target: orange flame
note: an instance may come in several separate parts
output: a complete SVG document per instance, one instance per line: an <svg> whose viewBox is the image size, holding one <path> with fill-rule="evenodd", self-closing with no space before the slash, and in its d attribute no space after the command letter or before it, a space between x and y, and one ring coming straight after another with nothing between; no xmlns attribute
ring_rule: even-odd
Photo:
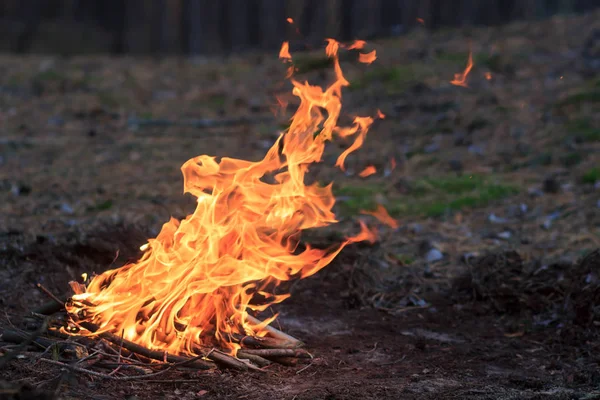
<svg viewBox="0 0 600 400"><path fill-rule="evenodd" d="M279 58L285 60L283 61L287 61L291 62L292 60L291 54L289 52L289 42L283 42L281 49L280 48Z"/></svg>
<svg viewBox="0 0 600 400"><path fill-rule="evenodd" d="M374 50L368 53L360 53L359 56L359 62L363 63L370 64L376 60L377 59L376 54L376 50Z"/></svg>
<svg viewBox="0 0 600 400"><path fill-rule="evenodd" d="M286 20L289 24L293 24L294 22L294 20L290 17L289 16Z"/></svg>
<svg viewBox="0 0 600 400"><path fill-rule="evenodd" d="M394 229L398 228L399 225L397 220L391 217L383 205L378 204L376 211L361 211L361 213L366 215L370 215L376 218L381 222L385 224Z"/></svg>
<svg viewBox="0 0 600 400"><path fill-rule="evenodd" d="M472 51L469 51L469 54L466 68L465 69L462 73L455 73L454 78L450 83L457 86L468 87L466 80L467 77L474 65L473 62L472 55Z"/></svg>
<svg viewBox="0 0 600 400"><path fill-rule="evenodd" d="M378 171L376 169L373 165L369 165L363 170L359 173L359 177L365 178L374 174Z"/></svg>
<svg viewBox="0 0 600 400"><path fill-rule="evenodd" d="M348 50L357 49L359 50L364 48L366 44L366 41L362 40L355 40L348 48Z"/></svg>
<svg viewBox="0 0 600 400"><path fill-rule="evenodd" d="M220 159L205 155L194 157L183 164L184 190L197 198L196 210L181 221L173 218L164 224L158 236L141 247L144 253L140 260L92 277L84 291L78 290L82 285L72 282L76 294L67 308L71 315L85 315L85 319L99 326L99 332L123 333L123 337L151 349L175 353L198 354L198 349L216 346L229 348L234 353L239 347L229 339L232 334L266 335L265 326L276 317L257 325L248 322L248 311L261 311L287 298L290 294L275 294L274 290L280 282L310 276L328 265L347 244L365 240L374 241L377 237L362 221L360 233L327 250L317 249L307 246L300 252L298 245L302 231L329 225L337 222L332 210L335 202L331 185L305 184L304 179L310 165L321 161L326 143L336 135L342 137L357 135L353 144L340 155L336 164L342 167L346 156L361 146L373 119L369 117L356 117L353 126L344 128L336 126L341 108L341 88L349 85L342 73L337 55L338 43L329 39L326 53L333 58L336 80L326 89L291 79L294 95L301 99L289 128L280 136L262 160L254 162L224 157ZM279 56L290 57L285 43Z"/></svg>
<svg viewBox="0 0 600 400"><path fill-rule="evenodd" d="M381 119L385 119L386 115L378 109L377 112L377 118Z"/></svg>

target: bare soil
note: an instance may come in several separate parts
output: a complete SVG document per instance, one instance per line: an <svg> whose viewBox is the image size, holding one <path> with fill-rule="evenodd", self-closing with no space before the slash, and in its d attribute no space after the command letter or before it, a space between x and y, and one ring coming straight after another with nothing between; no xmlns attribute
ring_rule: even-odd
<svg viewBox="0 0 600 400"><path fill-rule="evenodd" d="M403 38L375 43L379 58L373 66L347 65L347 79L358 84L344 96L345 118L382 110L388 117L375 125L363 149L350 159L347 175L328 166L337 146L313 172L313 179L339 184L340 224L326 231L312 232L304 239L313 245L326 245L353 228L371 197L394 211L402 226L395 231L381 226L381 240L373 246L356 245L345 250L334 263L316 275L291 285L292 297L276 308L282 329L304 340L315 357L310 364L294 367L271 366L265 374L177 371L156 381L109 382L39 364L40 353L29 348L1 370L0 398L123 399L185 398L282 399L430 398L507 399L591 399L600 397L600 257L594 250L600 248L599 145L600 79L583 48L600 17L599 13L496 28L453 30L432 34L419 30ZM165 60L2 56L0 90L0 286L1 328L17 325L26 311L48 299L33 287L38 281L57 294L68 294L68 282L85 274L114 268L139 256L139 248L171 215L181 218L193 209L193 199L181 195L180 164L199 153L259 160L287 120L285 116L266 122L202 129L174 124L143 127L129 118L183 120L193 118L268 117L276 95L285 96L290 86L281 84L286 71L274 55L252 54L224 60ZM455 72L463 70L470 39L477 62L466 89L447 84ZM331 72L314 61L305 76L311 83L326 84ZM375 165L380 172L366 181L355 175L367 165ZM395 171L383 174L392 157L399 163ZM319 61L320 53L309 53L304 60Z"/></svg>

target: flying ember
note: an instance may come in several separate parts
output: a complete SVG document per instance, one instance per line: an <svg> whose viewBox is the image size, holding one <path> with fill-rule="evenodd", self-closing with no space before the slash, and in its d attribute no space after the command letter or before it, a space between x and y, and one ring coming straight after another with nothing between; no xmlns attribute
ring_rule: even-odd
<svg viewBox="0 0 600 400"><path fill-rule="evenodd" d="M164 224L158 236L142 246L143 256L137 261L89 278L86 286L74 282L70 285L76 293L67 307L75 325L81 320L99 327L95 333L110 332L151 349L183 354L199 354L195 349L216 347L227 348L234 354L240 347L231 338L237 335L266 336L267 326L276 316L260 323L249 317L249 312L259 312L288 298L290 294L276 294L277 285L283 281L311 276L329 264L347 244L376 238L362 222L360 233L327 250L298 247L301 231L337 223L332 208L335 202L331 185L305 184L305 176L311 164L321 161L326 143L336 137L353 137L353 143L339 155L336 165L343 170L346 157L361 146L373 121L372 117L356 117L351 127L337 127L341 106L341 88L350 85L342 73L337 54L340 44L329 38L326 53L333 61L336 80L325 89L292 79L293 93L300 101L289 128L281 134L262 160L256 162L200 155L183 163L184 191L198 198L195 211L182 220L172 219ZM287 62L293 62L285 43L279 55ZM366 56L369 61L376 59L373 51ZM93 334L82 328L77 334Z"/></svg>

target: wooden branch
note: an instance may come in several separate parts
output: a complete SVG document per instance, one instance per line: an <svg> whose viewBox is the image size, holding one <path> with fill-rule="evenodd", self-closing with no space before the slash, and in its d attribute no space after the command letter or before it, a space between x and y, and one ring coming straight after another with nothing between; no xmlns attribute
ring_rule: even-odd
<svg viewBox="0 0 600 400"><path fill-rule="evenodd" d="M238 359L246 359L255 364L259 367L263 367L267 366L271 364L271 361L268 360L260 356L252 354L249 354L243 351L244 350L239 350L236 355Z"/></svg>
<svg viewBox="0 0 600 400"><path fill-rule="evenodd" d="M242 346L247 347L252 347L272 349L294 349L302 347L304 344L298 340L292 341L286 339L282 339L273 337L262 337L248 336L234 335L234 339L236 339Z"/></svg>
<svg viewBox="0 0 600 400"><path fill-rule="evenodd" d="M169 362L188 367L207 370L214 368L213 364L200 359L192 359L185 357L166 353L166 360ZM146 348L130 341L123 339L122 344L123 348L135 353L151 359L163 361L165 357L165 352L152 350ZM118 346L121 344L121 337L115 335L109 332L96 333L100 337ZM79 322L78 324L82 327L94 333L99 329L96 325L88 322Z"/></svg>
<svg viewBox="0 0 600 400"><path fill-rule="evenodd" d="M292 367L297 366L299 362L299 358L289 357L271 357L270 360L276 363L286 366Z"/></svg>
<svg viewBox="0 0 600 400"><path fill-rule="evenodd" d="M300 349L245 349L242 351L246 354L257 355L265 358L278 357L284 357L307 358L313 358L310 354L304 350Z"/></svg>
<svg viewBox="0 0 600 400"><path fill-rule="evenodd" d="M269 335L275 338L289 342L294 344L294 348L299 348L304 346L304 343L297 339L292 336L280 331L273 327L268 325L264 328L269 334ZM261 324L262 322L256 318L248 314L247 317L248 322L255 325Z"/></svg>
<svg viewBox="0 0 600 400"><path fill-rule="evenodd" d="M155 377L163 374L171 369L171 367L168 367L163 370L153 373L142 375L134 376L118 377L111 375L100 373L83 368L72 365L49 359L43 358L39 361L51 364L60 366L67 369L77 372L83 373L100 378L104 379L120 381L127 381L145 379Z"/></svg>
<svg viewBox="0 0 600 400"><path fill-rule="evenodd" d="M247 364L225 353L218 350L214 349L207 353L200 350L194 349L194 352L197 352L198 354L202 354L216 363L229 368L242 371L247 371L249 368Z"/></svg>
<svg viewBox="0 0 600 400"><path fill-rule="evenodd" d="M44 315L51 315L57 312L62 310L64 307L64 301L62 304L58 304L56 301L52 300L32 310L30 310L34 313ZM66 298L65 301L66 303Z"/></svg>
<svg viewBox="0 0 600 400"><path fill-rule="evenodd" d="M18 331L17 330L5 329L0 337L2 341L11 343L20 344L29 340L29 336L27 333ZM52 345L56 342L50 339L38 336L32 339L31 343L38 345L44 348Z"/></svg>

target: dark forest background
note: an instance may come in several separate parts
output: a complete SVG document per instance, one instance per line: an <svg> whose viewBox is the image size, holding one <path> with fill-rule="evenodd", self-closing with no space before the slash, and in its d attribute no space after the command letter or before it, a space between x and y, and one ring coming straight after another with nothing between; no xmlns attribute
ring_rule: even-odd
<svg viewBox="0 0 600 400"><path fill-rule="evenodd" d="M583 12L599 6L600 0L227 0L223 1L211 0L0 0L0 51L20 53L58 53L62 54L95 53L112 53L207 54L235 52L251 49L270 49L279 46L284 38L295 38L305 44L320 43L324 37L333 37L343 40L401 35L419 23L435 30L442 27L478 25L494 25L516 20L533 20L559 14ZM288 17L294 18L295 27L285 22Z"/></svg>

